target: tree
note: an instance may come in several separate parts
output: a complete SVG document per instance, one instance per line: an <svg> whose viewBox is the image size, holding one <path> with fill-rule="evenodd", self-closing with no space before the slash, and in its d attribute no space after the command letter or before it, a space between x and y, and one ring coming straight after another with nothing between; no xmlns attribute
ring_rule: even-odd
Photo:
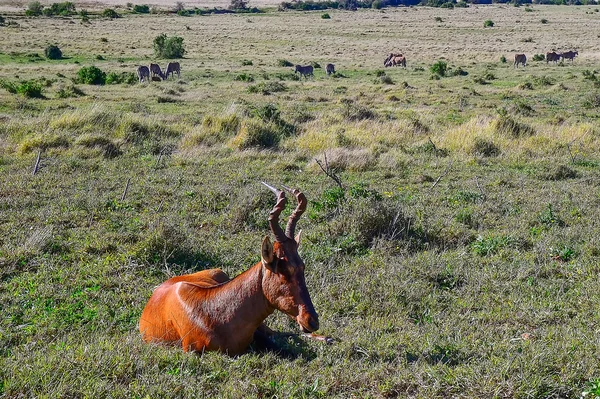
<svg viewBox="0 0 600 399"><path fill-rule="evenodd" d="M179 58L183 57L186 52L183 45L183 38L177 36L169 37L164 34L155 37L153 45L155 53L157 57L170 59Z"/></svg>

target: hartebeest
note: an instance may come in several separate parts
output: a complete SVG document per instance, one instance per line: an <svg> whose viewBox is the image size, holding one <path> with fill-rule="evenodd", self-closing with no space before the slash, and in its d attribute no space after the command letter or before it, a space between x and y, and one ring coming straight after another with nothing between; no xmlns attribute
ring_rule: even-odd
<svg viewBox="0 0 600 399"><path fill-rule="evenodd" d="M262 323L276 308L296 320L303 332L313 332L319 329L318 316L314 308L305 282L304 271L305 266L298 253L299 235L294 237L295 224L306 209L307 199L301 191L285 188L296 197L298 204L289 218L285 233L279 224L278 219L286 204L286 193L263 183L276 193L277 201L268 218L270 228L275 237L274 245L267 236L262 240L261 261L231 280L219 268L171 278L155 289L141 316L139 327L145 341L181 343L184 351L195 351L216 350L236 355L245 351L253 339L255 332L271 331ZM325 340L319 336L313 336L318 339Z"/></svg>

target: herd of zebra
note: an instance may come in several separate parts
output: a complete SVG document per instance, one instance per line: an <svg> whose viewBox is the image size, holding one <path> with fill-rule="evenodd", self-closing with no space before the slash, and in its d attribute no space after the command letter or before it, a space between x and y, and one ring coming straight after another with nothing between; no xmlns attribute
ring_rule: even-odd
<svg viewBox="0 0 600 399"><path fill-rule="evenodd" d="M558 53L554 50L546 53L545 57L546 63L552 62L557 63L562 60L566 60L567 59L573 62L575 57L579 55L577 51L569 51L561 53ZM521 64L522 66L526 66L527 58L525 54L515 54L513 67L517 68Z"/></svg>
<svg viewBox="0 0 600 399"><path fill-rule="evenodd" d="M144 65L137 68L137 74L140 82L153 80L166 80L170 73L173 78L175 73L177 73L179 79L180 77L180 66L179 62L169 62L163 72L158 64L151 63L149 67Z"/></svg>

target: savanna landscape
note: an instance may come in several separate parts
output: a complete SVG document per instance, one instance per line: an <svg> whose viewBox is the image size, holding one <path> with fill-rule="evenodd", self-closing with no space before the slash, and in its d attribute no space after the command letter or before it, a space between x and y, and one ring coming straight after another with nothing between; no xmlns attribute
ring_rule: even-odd
<svg viewBox="0 0 600 399"><path fill-rule="evenodd" d="M115 8L119 18L103 17L106 5L76 2L77 13L69 16L25 16L26 3L3 3L0 7L0 297L0 398L197 398L372 398L413 397L592 398L600 396L600 261L600 139L599 14L598 6L474 5L464 8L405 7L361 10L277 11L276 6L261 13L209 14L133 13L123 4ZM284 352L264 351L253 345L242 355L233 357L218 352L186 353L178 346L143 343L137 326L153 288L173 276L217 267L235 277L261 259L261 241L269 232L268 218L276 198L260 182L301 188L309 204L297 227L303 231L299 252L306 266L306 283L320 321L319 333L335 339L331 345L288 334L274 338ZM140 83L135 73L137 66L170 61L156 53L156 37L182 37L181 77ZM265 321L276 332L299 333L298 324L278 311ZM574 62L545 63L543 53L578 50ZM407 68L382 66L389 53L403 53ZM294 64L314 65L314 78L298 78ZM527 54L527 66L513 67L515 52ZM106 76L92 85L92 65ZM61 55L49 60L49 45L59 47ZM333 63L337 72L327 77L324 65Z"/></svg>

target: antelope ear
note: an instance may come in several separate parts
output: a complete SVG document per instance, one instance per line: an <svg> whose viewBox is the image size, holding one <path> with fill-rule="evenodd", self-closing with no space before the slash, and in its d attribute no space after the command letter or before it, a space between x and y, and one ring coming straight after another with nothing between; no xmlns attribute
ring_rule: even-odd
<svg viewBox="0 0 600 399"><path fill-rule="evenodd" d="M302 230L299 230L298 234L295 236L295 240L297 244L298 248L300 246Z"/></svg>
<svg viewBox="0 0 600 399"><path fill-rule="evenodd" d="M261 254L262 262L265 267L274 272L275 267L273 263L274 257L274 250L273 245L270 240L268 236L265 236L262 243Z"/></svg>

